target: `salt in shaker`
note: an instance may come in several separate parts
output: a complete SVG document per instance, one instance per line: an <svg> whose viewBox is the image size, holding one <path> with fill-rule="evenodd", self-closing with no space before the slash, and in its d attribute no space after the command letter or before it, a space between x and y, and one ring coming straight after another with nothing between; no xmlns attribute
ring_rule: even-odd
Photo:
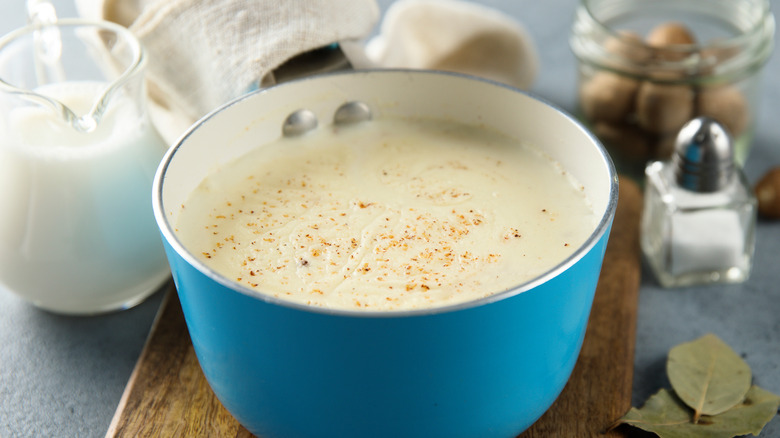
<svg viewBox="0 0 780 438"><path fill-rule="evenodd" d="M756 200L741 169L735 165L733 142L728 132L715 120L703 116L688 122L680 131L676 139L675 150L671 160L651 162L646 168L645 205L641 227L641 241L642 249L659 282L665 287L712 283L733 283L745 281L750 274L755 242Z"/></svg>

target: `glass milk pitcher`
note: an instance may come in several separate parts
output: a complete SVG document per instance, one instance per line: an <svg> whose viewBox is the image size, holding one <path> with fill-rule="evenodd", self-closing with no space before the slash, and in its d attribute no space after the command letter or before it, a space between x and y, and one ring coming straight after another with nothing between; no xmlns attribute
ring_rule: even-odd
<svg viewBox="0 0 780 438"><path fill-rule="evenodd" d="M131 307L155 291L170 275L151 209L152 178L166 146L149 119L146 107L143 72L144 54L139 41L126 29L112 23L65 19L44 23L34 23L0 38L0 285L42 309L65 314L91 314Z"/></svg>

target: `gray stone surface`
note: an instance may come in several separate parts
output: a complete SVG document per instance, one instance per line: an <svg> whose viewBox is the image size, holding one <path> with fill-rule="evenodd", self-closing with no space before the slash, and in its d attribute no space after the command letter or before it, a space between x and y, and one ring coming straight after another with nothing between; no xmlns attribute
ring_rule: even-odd
<svg viewBox="0 0 780 438"><path fill-rule="evenodd" d="M0 289L0 437L99 437L105 434L129 376L141 350L162 297L159 293L137 307L124 312L89 318L64 317L37 310L6 291ZM753 369L756 384L780 395L780 223L761 221L759 225L755 267L751 279L742 285L697 287L669 290L659 288L648 269L644 271L640 296L634 383L634 405L640 405L651 394L668 385L664 368L666 354L671 347L709 332L717 334L745 358ZM488 4L510 14L525 24L540 52L540 74L531 92L569 111L573 108L576 92L575 60L569 48L568 36L577 0L484 0ZM775 55L766 68L757 136L745 170L753 182L770 167L780 164L780 61ZM24 24L24 2L3 0L0 4L0 34ZM74 15L73 0L54 0L61 16ZM775 417L760 437L780 437L780 418ZM379 3L384 10L391 1L383 0Z"/></svg>

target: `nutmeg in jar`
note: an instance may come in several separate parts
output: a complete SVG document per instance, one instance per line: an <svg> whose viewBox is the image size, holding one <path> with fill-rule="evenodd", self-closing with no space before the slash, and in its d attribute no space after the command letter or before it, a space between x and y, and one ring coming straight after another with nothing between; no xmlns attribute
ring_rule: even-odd
<svg viewBox="0 0 780 438"><path fill-rule="evenodd" d="M735 0L714 2L701 0L583 0L576 14L571 37L571 47L579 62L578 114L607 147L619 171L641 179L647 161L669 159L674 136L684 124L695 117L708 116L720 122L735 139L735 157L739 164L744 163L749 151L758 104L761 70L772 51L775 23L767 0Z"/></svg>

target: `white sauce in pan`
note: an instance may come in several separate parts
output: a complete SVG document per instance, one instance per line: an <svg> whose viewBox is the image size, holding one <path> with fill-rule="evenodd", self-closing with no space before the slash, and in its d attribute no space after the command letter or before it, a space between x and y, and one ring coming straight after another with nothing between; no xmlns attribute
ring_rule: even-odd
<svg viewBox="0 0 780 438"><path fill-rule="evenodd" d="M300 303L331 308L374 310L404 310L449 305L484 297L524 283L548 271L571 255L595 229L597 220L582 189L562 168L535 148L495 132L445 121L394 119L379 119L346 127L326 127L298 138L287 138L260 148L208 176L182 206L176 230L184 245L218 273L259 292Z"/></svg>

